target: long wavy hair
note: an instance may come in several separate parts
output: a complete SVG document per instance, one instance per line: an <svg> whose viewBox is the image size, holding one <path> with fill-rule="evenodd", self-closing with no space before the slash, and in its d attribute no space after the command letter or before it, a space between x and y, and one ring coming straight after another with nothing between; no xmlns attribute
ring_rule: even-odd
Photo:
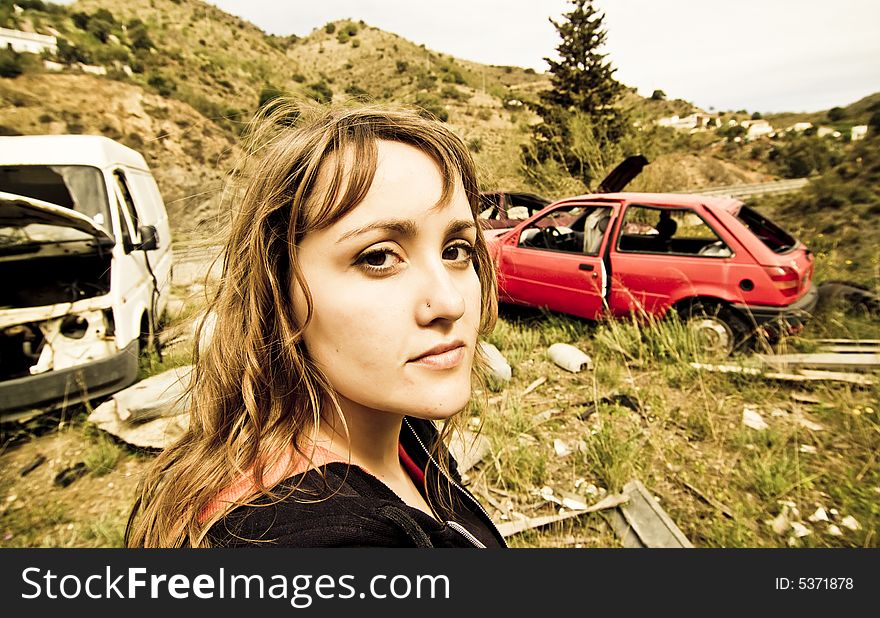
<svg viewBox="0 0 880 618"><path fill-rule="evenodd" d="M377 140L407 143L435 160L443 177L442 201L449 200L460 178L475 218L479 210L478 183L474 163L464 143L441 122L407 109L363 105L313 106L277 101L253 121L243 145L243 155L232 173L224 202L230 205L231 226L224 252L222 278L206 315L214 314L212 337L194 348L194 367L188 392L190 424L184 436L157 456L141 483L125 534L128 547L208 546L207 530L233 507L274 493L263 481L267 471L278 464L292 445L299 457L310 458L315 451L303 447L305 430L315 431L327 406L342 415L333 387L305 349L302 336L314 308L297 256L298 242L310 232L326 228L358 206L370 188L377 166ZM496 283L490 255L481 233L477 235L473 262L481 285L480 336L492 330L497 316ZM220 492L247 474L253 477L253 490L244 498L204 520L199 517ZM306 318L301 324L295 317L291 290L294 280L305 290ZM475 377L481 383L486 361L477 350L474 366ZM208 326L203 319L195 337L199 342ZM441 430L442 439L449 434L449 422ZM326 180L316 191L319 174ZM443 450L442 440L433 446Z"/></svg>

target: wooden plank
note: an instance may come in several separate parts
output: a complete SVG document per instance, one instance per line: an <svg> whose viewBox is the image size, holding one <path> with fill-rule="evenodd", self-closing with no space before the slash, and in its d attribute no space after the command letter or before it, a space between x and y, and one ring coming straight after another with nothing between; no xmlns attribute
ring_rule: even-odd
<svg viewBox="0 0 880 618"><path fill-rule="evenodd" d="M796 354L774 355L758 354L758 358L767 365L780 369L797 368L805 368L825 370L846 369L851 371L880 369L880 354L847 354L817 353L815 354Z"/></svg>
<svg viewBox="0 0 880 618"><path fill-rule="evenodd" d="M880 339L815 339L814 342L820 344L856 345L880 345Z"/></svg>
<svg viewBox="0 0 880 618"><path fill-rule="evenodd" d="M880 345L872 344L855 344L851 345L835 344L823 345L818 348L819 352L828 353L853 354L859 353L876 354L880 353Z"/></svg>
<svg viewBox="0 0 880 618"><path fill-rule="evenodd" d="M644 546L654 548L692 548L693 546L664 510L660 506L644 485L639 480L635 479L625 485L623 493L630 499L620 507L620 511L627 523L638 536Z"/></svg>
<svg viewBox="0 0 880 618"><path fill-rule="evenodd" d="M629 498L625 495L621 494L615 494L607 496L598 502L584 510L570 511L562 514L529 518L524 520L500 523L495 525L503 537L508 537L526 530L533 529L580 516L584 514L602 510L614 508L626 503Z"/></svg>
<svg viewBox="0 0 880 618"><path fill-rule="evenodd" d="M769 372L764 373L758 368L735 365L715 365L693 362L689 364L694 368L709 371L727 373L738 373L759 376L766 379L797 382L820 381L832 381L849 383L862 386L872 386L875 381L871 377L856 373L801 369L797 373Z"/></svg>
<svg viewBox="0 0 880 618"><path fill-rule="evenodd" d="M853 373L818 370L800 369L797 374L779 373L765 373L764 377L775 379L790 381L835 381L848 383L865 386L871 386L876 382L873 378L864 375Z"/></svg>

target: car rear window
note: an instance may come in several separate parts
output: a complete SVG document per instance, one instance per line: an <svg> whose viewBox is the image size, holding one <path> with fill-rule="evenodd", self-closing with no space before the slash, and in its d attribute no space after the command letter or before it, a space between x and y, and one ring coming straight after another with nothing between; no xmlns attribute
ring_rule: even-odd
<svg viewBox="0 0 880 618"><path fill-rule="evenodd" d="M743 205L735 216L769 248L776 253L784 253L794 248L797 243L796 239L766 217L753 209Z"/></svg>

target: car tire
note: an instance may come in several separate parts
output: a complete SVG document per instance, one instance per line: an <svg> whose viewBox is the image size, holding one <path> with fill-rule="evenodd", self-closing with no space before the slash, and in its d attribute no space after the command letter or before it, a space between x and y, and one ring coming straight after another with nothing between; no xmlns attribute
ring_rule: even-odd
<svg viewBox="0 0 880 618"><path fill-rule="evenodd" d="M745 321L737 315L733 309L722 304L696 301L686 307L681 316L686 328L692 332L698 348L711 356L725 357L743 349L747 345L749 338L749 330Z"/></svg>

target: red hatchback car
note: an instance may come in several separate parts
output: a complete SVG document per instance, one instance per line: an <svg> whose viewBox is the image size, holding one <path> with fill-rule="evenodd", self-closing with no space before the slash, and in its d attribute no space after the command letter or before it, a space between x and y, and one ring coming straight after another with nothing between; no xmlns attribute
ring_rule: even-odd
<svg viewBox="0 0 880 618"><path fill-rule="evenodd" d="M817 302L818 294L812 282L813 253L784 230L736 199L695 195L623 193L604 193L564 199L553 204L510 230L484 230L496 263L501 302L540 307L594 320L606 316L650 315L662 318L670 309L678 311L708 348L728 354L759 327L769 336L800 330Z"/></svg>

